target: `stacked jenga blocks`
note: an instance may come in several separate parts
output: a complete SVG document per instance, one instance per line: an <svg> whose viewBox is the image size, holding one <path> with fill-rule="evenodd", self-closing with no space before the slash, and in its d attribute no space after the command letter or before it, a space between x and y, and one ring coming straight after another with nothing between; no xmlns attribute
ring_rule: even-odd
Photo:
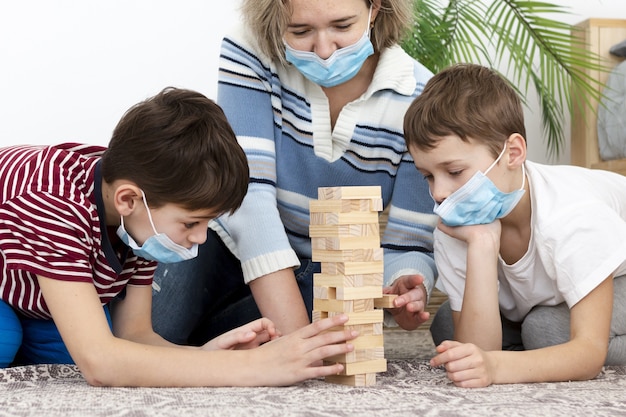
<svg viewBox="0 0 626 417"><path fill-rule="evenodd" d="M376 373L386 371L387 365L384 355L383 326L383 307L389 307L393 297L382 295L383 279L383 250L380 246L380 238L378 214L383 208L380 186L361 186L357 187L324 187L318 189L318 200L310 201L310 235L312 243L312 260L321 263L321 273L314 274L314 292L313 321L344 313L350 318L342 328L359 331L359 336L350 342L356 347L352 352L327 358L326 363L341 363L345 366L342 374L325 377L327 382L356 386L370 386L376 383Z"/></svg>

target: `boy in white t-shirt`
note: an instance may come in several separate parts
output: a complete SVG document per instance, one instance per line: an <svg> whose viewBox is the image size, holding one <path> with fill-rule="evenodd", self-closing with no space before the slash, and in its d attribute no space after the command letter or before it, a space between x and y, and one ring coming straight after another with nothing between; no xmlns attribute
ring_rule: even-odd
<svg viewBox="0 0 626 417"><path fill-rule="evenodd" d="M444 365L451 380L460 387L481 387L496 383L584 380L594 378L605 364L626 364L626 238L626 177L614 173L571 166L547 166L526 161L526 144L522 105L514 89L494 71L477 65L463 64L450 67L433 77L406 113L404 127L406 140L416 166L428 181L440 221L435 234L435 258L439 273L438 287L450 298L439 310L430 329L439 353L430 361L433 366Z"/></svg>

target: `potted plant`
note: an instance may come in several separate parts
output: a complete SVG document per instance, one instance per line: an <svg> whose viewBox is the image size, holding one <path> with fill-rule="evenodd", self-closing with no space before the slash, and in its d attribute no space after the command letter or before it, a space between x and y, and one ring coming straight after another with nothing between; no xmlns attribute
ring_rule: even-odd
<svg viewBox="0 0 626 417"><path fill-rule="evenodd" d="M590 53L575 35L573 26L548 17L550 15L559 16L568 13L567 9L561 6L544 2L521 0L415 0L415 21L412 33L402 44L404 49L433 72L437 72L455 62L473 62L497 68L506 68L503 75L509 79L523 99L531 86L538 93L543 127L547 139L547 154L557 157L563 149L565 139L562 127L573 105L570 92L573 85L596 100L601 96L602 86L595 80L588 77L582 69L595 69L606 70L598 56ZM590 105L586 102L574 105Z"/></svg>

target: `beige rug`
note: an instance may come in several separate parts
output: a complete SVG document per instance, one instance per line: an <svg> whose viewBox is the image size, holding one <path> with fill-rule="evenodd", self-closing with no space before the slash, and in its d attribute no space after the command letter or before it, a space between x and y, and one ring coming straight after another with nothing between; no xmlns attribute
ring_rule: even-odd
<svg viewBox="0 0 626 417"><path fill-rule="evenodd" d="M608 367L593 381L554 383L503 385L479 389L460 389L450 384L442 369L432 369L426 360L432 353L432 343L426 332L386 331L386 350L389 361L387 372L378 375L376 386L363 388L329 384L319 380L308 381L295 386L280 388L97 388L87 385L75 366L63 365L48 365L21 367L0 370L0 416L174 416L178 417L191 416L309 416L313 417L340 416L547 416L626 416L626 367ZM413 355L418 359L405 359Z"/></svg>

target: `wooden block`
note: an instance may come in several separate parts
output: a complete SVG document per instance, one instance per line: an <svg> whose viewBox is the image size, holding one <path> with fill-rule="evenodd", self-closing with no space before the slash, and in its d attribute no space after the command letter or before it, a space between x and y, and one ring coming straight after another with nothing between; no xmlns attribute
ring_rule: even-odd
<svg viewBox="0 0 626 417"><path fill-rule="evenodd" d="M351 363L344 363L344 370L338 375L352 375L369 373L384 372L387 370L387 362L384 358L382 359L376 359ZM324 364L330 365L334 362L324 360Z"/></svg>
<svg viewBox="0 0 626 417"><path fill-rule="evenodd" d="M352 275L384 273L384 261L370 261L368 262L321 262L321 273L335 275L337 274Z"/></svg>
<svg viewBox="0 0 626 417"><path fill-rule="evenodd" d="M374 310L359 312L346 312L344 313L348 315L349 319L344 325L355 325L377 323L383 323L384 311L380 309L376 309ZM334 316L343 312L334 312L328 311L328 316Z"/></svg>
<svg viewBox="0 0 626 417"><path fill-rule="evenodd" d="M320 286L316 286L314 283L313 291L313 295L314 299L337 299L336 292L336 288L334 287Z"/></svg>
<svg viewBox="0 0 626 417"><path fill-rule="evenodd" d="M351 312L353 306L351 302L352 301L333 300L318 298L313 298L313 311L321 311L337 313L347 312Z"/></svg>
<svg viewBox="0 0 626 417"><path fill-rule="evenodd" d="M343 300L331 299L313 298L313 310L318 311L322 311L340 313L344 312L347 313L360 312L377 311L379 310L374 310L374 304L373 299L353 300Z"/></svg>
<svg viewBox="0 0 626 417"><path fill-rule="evenodd" d="M353 304L352 308L352 312L362 312L373 311L374 309L374 302L373 298L366 298L364 299L358 299L350 300Z"/></svg>
<svg viewBox="0 0 626 417"><path fill-rule="evenodd" d="M382 297L378 298L375 297L374 302L375 308L381 309L388 308L394 308L394 306L393 301L399 296L396 294L383 294Z"/></svg>
<svg viewBox="0 0 626 417"><path fill-rule="evenodd" d="M359 387L370 386L374 386L376 383L376 373L367 373L369 374L346 375L332 375L324 377L325 382Z"/></svg>
<svg viewBox="0 0 626 417"><path fill-rule="evenodd" d="M365 212L358 212L336 213L310 213L310 224L315 225L339 225L362 224L378 224L378 213L369 211Z"/></svg>
<svg viewBox="0 0 626 417"><path fill-rule="evenodd" d="M380 212L384 210L383 199L381 198L378 198L374 199L370 199L369 201L370 207L370 211L375 211Z"/></svg>
<svg viewBox="0 0 626 417"><path fill-rule="evenodd" d="M381 195L381 186L345 186L343 187L322 187L318 188L318 199L324 200L333 199L356 199L379 198Z"/></svg>
<svg viewBox="0 0 626 417"><path fill-rule="evenodd" d="M380 236L349 236L347 237L311 237L311 243L312 249L336 250L363 249L371 249L380 247Z"/></svg>
<svg viewBox="0 0 626 417"><path fill-rule="evenodd" d="M365 336L360 336L348 342L353 345L355 350L360 349L369 349L379 347L384 347L384 335L363 335Z"/></svg>
<svg viewBox="0 0 626 417"><path fill-rule="evenodd" d="M325 361L333 362L348 363L352 363L356 362L365 361L384 358L384 347L374 347L376 348L364 349L356 349L351 352L346 353L332 356L326 358Z"/></svg>
<svg viewBox="0 0 626 417"><path fill-rule="evenodd" d="M359 338L363 336L378 335L383 335L383 323L373 323L357 325L346 325L333 327L328 331L339 331L346 330L355 331L359 332Z"/></svg>
<svg viewBox="0 0 626 417"><path fill-rule="evenodd" d="M324 200L333 199L360 199L377 198L381 197L381 186L343 186L341 187L322 187L318 188L318 199Z"/></svg>
<svg viewBox="0 0 626 417"><path fill-rule="evenodd" d="M328 317L328 312L326 311L319 311L313 310L312 313L312 322L315 322L324 319Z"/></svg>
<svg viewBox="0 0 626 417"><path fill-rule="evenodd" d="M337 274L315 273L313 277L314 286L341 287L377 286L383 286L383 273L382 273L365 274L349 275Z"/></svg>
<svg viewBox="0 0 626 417"><path fill-rule="evenodd" d="M382 286L362 286L360 287L336 287L334 293L334 298L340 300L372 299L376 300L382 298Z"/></svg>
<svg viewBox="0 0 626 417"><path fill-rule="evenodd" d="M367 224L354 224L340 225L336 224L330 225L325 224L319 225L309 225L309 237L338 237L361 236L380 236L380 228L378 223L369 223Z"/></svg>
<svg viewBox="0 0 626 417"><path fill-rule="evenodd" d="M342 213L357 211L362 212L368 212L373 211L377 212L383 210L377 210L378 207L382 207L382 198L373 198L371 199L354 199L332 200L310 200L309 205L309 209L311 213L329 212Z"/></svg>
<svg viewBox="0 0 626 417"><path fill-rule="evenodd" d="M312 249L312 260L316 262L360 262L379 261L383 261L384 252L382 248L375 248L373 249L358 249L336 250Z"/></svg>

